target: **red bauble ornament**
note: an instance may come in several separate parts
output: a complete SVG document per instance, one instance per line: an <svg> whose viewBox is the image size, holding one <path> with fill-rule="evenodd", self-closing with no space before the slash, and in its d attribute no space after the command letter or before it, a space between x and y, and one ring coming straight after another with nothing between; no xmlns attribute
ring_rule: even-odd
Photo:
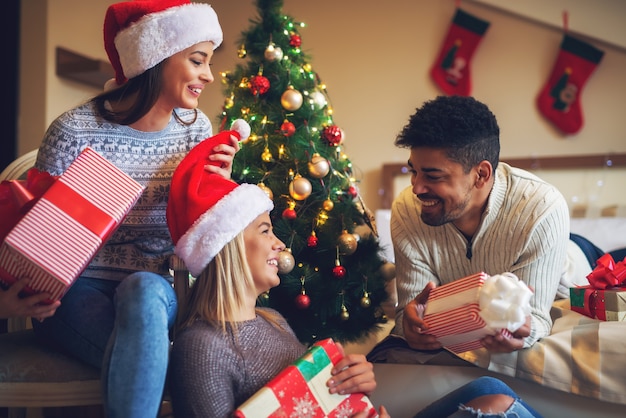
<svg viewBox="0 0 626 418"><path fill-rule="evenodd" d="M301 45L301 38L300 36L296 34L291 34L289 42L290 46L295 47L300 47Z"/></svg>
<svg viewBox="0 0 626 418"><path fill-rule="evenodd" d="M295 299L295 303L297 308L302 310L307 309L310 305L310 300L309 296L304 293L304 291L302 291L302 293L298 295Z"/></svg>
<svg viewBox="0 0 626 418"><path fill-rule="evenodd" d="M331 125L324 128L321 135L323 139L327 141L331 146L336 146L341 143L343 138L343 134L340 128L335 125Z"/></svg>
<svg viewBox="0 0 626 418"><path fill-rule="evenodd" d="M338 265L333 268L332 272L335 278L336 277L337 279L341 279L346 276L346 271L345 267L341 266L342 265Z"/></svg>
<svg viewBox="0 0 626 418"><path fill-rule="evenodd" d="M257 75L250 78L249 87L253 95L260 95L264 94L268 91L270 87L270 83L268 79L261 75Z"/></svg>
<svg viewBox="0 0 626 418"><path fill-rule="evenodd" d="M286 208L282 213L282 217L285 219L292 220L296 219L297 215L295 210L291 208Z"/></svg>
<svg viewBox="0 0 626 418"><path fill-rule="evenodd" d="M358 194L357 188L354 186L350 186L347 191L348 195L352 198L356 198Z"/></svg>
<svg viewBox="0 0 626 418"><path fill-rule="evenodd" d="M318 239L315 233L316 232L312 232L310 236L308 237L307 241L307 245L309 248L313 248L317 247L318 243Z"/></svg>
<svg viewBox="0 0 626 418"><path fill-rule="evenodd" d="M285 120L282 124L280 128L281 133L285 136L288 137L293 136L296 130L296 129L295 125L291 122Z"/></svg>

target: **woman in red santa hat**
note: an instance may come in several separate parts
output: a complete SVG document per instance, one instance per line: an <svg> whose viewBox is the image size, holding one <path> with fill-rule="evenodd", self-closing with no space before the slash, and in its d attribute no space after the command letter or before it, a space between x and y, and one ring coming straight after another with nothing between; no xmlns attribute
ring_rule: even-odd
<svg viewBox="0 0 626 418"><path fill-rule="evenodd" d="M262 189L255 185L237 183L205 170L207 153L221 142L227 141L230 133L224 132L208 139L192 150L179 166L172 179L167 211L167 218L176 253L196 279L180 313L172 353L170 368L170 387L175 417L231 417L235 409L283 369L305 353L306 347L300 343L282 315L273 309L256 307L257 297L279 284L278 258L285 245L273 232L270 216L274 204ZM361 354L349 354L335 365L333 376L327 383L330 393L372 392L376 386L372 364Z"/></svg>
<svg viewBox="0 0 626 418"><path fill-rule="evenodd" d="M175 168L191 148L213 134L211 124L207 116L197 109L200 94L214 79L209 66L214 50L221 44L223 37L216 13L208 4L192 3L188 0L139 0L113 4L108 8L104 23L104 45L116 76L103 93L85 103L60 115L50 126L39 149L36 167L56 175L62 174L84 148L89 146L147 188L122 224L63 298L55 314L43 322L33 321L39 339L101 369L106 417L156 417L160 407L166 376L170 343L169 330L176 316L177 302L167 264L174 248L166 224L165 211L170 181ZM238 142L234 139L207 151L209 160L217 162L206 169L226 178L230 177L233 156L238 149Z"/></svg>

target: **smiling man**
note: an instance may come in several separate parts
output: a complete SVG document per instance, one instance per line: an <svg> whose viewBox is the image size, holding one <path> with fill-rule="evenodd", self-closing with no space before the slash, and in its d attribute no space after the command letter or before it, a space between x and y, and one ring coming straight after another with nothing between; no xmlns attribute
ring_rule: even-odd
<svg viewBox="0 0 626 418"><path fill-rule="evenodd" d="M471 97L441 96L426 103L414 113L395 141L396 146L410 149L409 165L412 183L395 200L392 207L391 232L395 255L398 304L394 333L403 336L411 348L425 350L437 349L441 347L417 313L416 304L425 302L432 285L441 285L478 272L484 272L491 275L512 272L534 290L530 315L525 324L509 340L496 335L483 338L483 344L490 352L511 352L531 345L549 333L552 325L550 313L565 265L569 235L569 213L566 201L557 189L529 172L499 162L499 129L496 118L486 105Z"/></svg>

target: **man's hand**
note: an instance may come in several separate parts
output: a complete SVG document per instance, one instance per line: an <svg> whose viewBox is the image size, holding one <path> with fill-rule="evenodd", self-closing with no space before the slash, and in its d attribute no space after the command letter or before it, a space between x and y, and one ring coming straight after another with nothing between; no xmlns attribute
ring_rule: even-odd
<svg viewBox="0 0 626 418"><path fill-rule="evenodd" d="M437 341L436 337L427 333L428 329L428 324L422 318L420 314L423 310L431 290L436 286L434 282L429 282L419 295L405 306L403 317L403 324L404 336L409 346L414 349L423 350L436 350L442 347L441 343Z"/></svg>
<svg viewBox="0 0 626 418"><path fill-rule="evenodd" d="M19 294L29 282L29 279L23 278L18 280L10 287L6 290L0 289L0 318L23 317L32 317L41 321L45 318L52 316L60 305L60 301L55 301L47 305L40 304L51 296L47 293L39 293L20 299Z"/></svg>
<svg viewBox="0 0 626 418"><path fill-rule="evenodd" d="M491 353L508 353L522 349L524 344L524 339L530 335L531 325L531 319L530 315L526 317L526 322L518 330L514 332L510 338L505 338L500 332L493 336L486 336L481 341L482 345Z"/></svg>
<svg viewBox="0 0 626 418"><path fill-rule="evenodd" d="M227 179L230 179L232 171L232 163L235 155L239 150L240 148L238 140L234 135L230 135L231 144L220 144L214 147L208 158L213 161L220 162L220 165L207 164L205 167L206 171L218 174Z"/></svg>

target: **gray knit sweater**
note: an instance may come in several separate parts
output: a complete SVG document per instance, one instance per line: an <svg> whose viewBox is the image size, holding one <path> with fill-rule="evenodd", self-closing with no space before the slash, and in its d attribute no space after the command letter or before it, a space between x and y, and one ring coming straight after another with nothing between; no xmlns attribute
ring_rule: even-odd
<svg viewBox="0 0 626 418"><path fill-rule="evenodd" d="M286 330L279 329L258 315L255 320L241 322L237 341L231 331L226 335L219 329L205 322L197 322L177 335L173 345L170 362L169 384L175 416L189 418L210 418L230 417L236 408L266 384L283 369L305 353L306 347L300 343L286 323L282 324Z"/></svg>
<svg viewBox="0 0 626 418"><path fill-rule="evenodd" d="M171 177L178 164L191 148L212 134L211 122L200 110L196 122L189 126L177 122L173 116L165 129L157 132L142 132L127 126L110 123L99 117L93 103L89 102L61 114L48 128L38 153L36 167L56 175L62 174L84 148L90 147L145 187L146 189L123 223L92 261L82 276L118 280L135 271L151 271L164 275L168 275L168 259L174 249L166 223L165 212ZM182 120L192 120L194 116L191 110L176 109Z"/></svg>
<svg viewBox="0 0 626 418"><path fill-rule="evenodd" d="M569 236L569 213L566 201L557 189L528 172L500 163L496 171L495 182L490 194L487 207L478 230L470 243L451 223L432 228L420 220L420 203L410 188L403 190L393 203L391 218L391 234L395 254L398 303L395 327L392 333L403 335L402 323L403 309L425 286L429 280L441 285L481 271L491 275L511 271L534 290L534 295L531 299L532 318L531 335L524 340L526 348L549 333L552 325L550 312L564 267Z"/></svg>

